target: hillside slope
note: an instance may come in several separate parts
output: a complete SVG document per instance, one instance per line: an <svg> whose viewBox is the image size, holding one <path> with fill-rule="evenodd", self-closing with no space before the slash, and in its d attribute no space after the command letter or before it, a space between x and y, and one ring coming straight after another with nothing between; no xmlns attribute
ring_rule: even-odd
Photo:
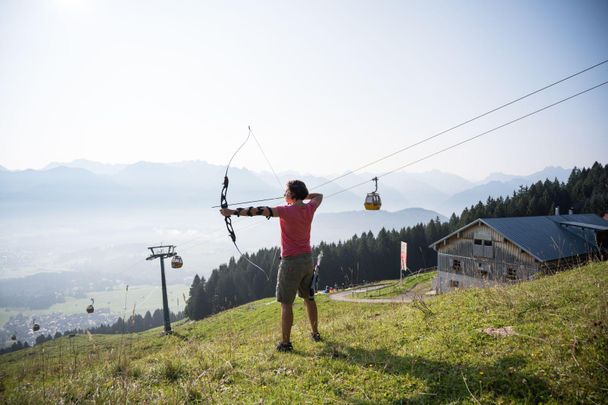
<svg viewBox="0 0 608 405"><path fill-rule="evenodd" d="M506 288L460 291L433 298L424 305L336 303L319 296L322 342L315 343L308 339L308 328L301 302L296 304L293 337L295 352L286 354L275 352L274 345L278 339L279 307L272 299L257 301L198 322L184 322L174 325L175 335L161 338L159 329L139 334L120 336L91 335L60 339L0 357L0 398L7 403L98 401L108 403L142 402L165 403L192 401L228 403L393 403L408 402L523 403L527 402L580 403L605 403L608 386L608 263L599 263ZM511 326L516 334L494 338L482 332L482 328Z"/></svg>

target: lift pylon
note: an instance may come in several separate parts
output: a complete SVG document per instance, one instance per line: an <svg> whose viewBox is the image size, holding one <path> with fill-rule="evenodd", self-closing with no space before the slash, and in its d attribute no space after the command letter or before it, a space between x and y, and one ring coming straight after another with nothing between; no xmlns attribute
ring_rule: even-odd
<svg viewBox="0 0 608 405"><path fill-rule="evenodd" d="M151 255L145 260L153 260L159 258L161 265L161 278L162 286L163 306L164 324L164 328L165 334L171 334L172 332L170 321L165 275L164 264L164 259L176 256L175 247L174 245L164 245L160 246L147 247L151 251Z"/></svg>

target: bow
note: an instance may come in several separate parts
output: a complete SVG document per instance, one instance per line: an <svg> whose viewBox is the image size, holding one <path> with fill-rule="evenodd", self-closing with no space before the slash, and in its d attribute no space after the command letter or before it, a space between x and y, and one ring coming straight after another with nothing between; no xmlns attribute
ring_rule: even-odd
<svg viewBox="0 0 608 405"><path fill-rule="evenodd" d="M229 161L225 172L222 190L221 189L220 208L228 208L227 194L229 185L228 171L231 163L234 158L241 148L246 144L250 137L252 133L250 127L248 127L248 134L245 140L238 148L234 153ZM227 216L224 216L224 220L230 237L236 249L241 256L256 268L263 272L267 279L270 280L270 278L265 270L258 265L252 261L245 255L241 251L236 242L236 234L233 227L231 217Z"/></svg>

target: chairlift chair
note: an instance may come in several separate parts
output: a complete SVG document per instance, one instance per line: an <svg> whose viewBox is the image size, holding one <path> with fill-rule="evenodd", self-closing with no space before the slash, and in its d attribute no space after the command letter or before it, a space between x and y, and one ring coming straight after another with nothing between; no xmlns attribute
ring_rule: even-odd
<svg viewBox="0 0 608 405"><path fill-rule="evenodd" d="M378 188L378 179L379 178L375 177L372 179L375 183L375 189L374 191L367 194L364 204L365 209L368 210L379 210L381 206L381 200L380 196L377 192Z"/></svg>
<svg viewBox="0 0 608 405"><path fill-rule="evenodd" d="M86 312L90 314L94 312L94 300L95 299L91 298L91 304L87 306L86 311Z"/></svg>
<svg viewBox="0 0 608 405"><path fill-rule="evenodd" d="M175 269L177 269L182 268L183 264L183 261L181 257L177 255L173 257L171 261L171 267Z"/></svg>

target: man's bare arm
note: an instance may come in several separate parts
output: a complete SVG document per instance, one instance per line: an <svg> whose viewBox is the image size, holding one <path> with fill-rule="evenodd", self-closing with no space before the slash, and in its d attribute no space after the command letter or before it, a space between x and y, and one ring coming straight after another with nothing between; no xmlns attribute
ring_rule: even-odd
<svg viewBox="0 0 608 405"><path fill-rule="evenodd" d="M316 200L317 204L317 206L320 205L323 200L323 194L319 193L311 193L304 199L311 200Z"/></svg>

